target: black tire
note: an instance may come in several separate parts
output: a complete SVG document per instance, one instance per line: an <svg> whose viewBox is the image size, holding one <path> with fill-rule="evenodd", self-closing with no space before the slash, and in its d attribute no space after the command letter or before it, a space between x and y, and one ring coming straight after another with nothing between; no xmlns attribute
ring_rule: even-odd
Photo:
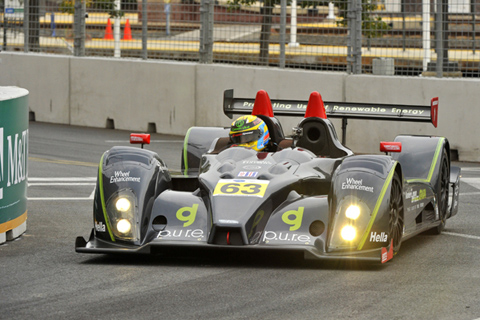
<svg viewBox="0 0 480 320"><path fill-rule="evenodd" d="M445 228L447 216L449 196L449 185L448 187L450 172L450 168L448 160L447 152L444 150L442 157L439 175L439 179L437 183L437 192L438 206L439 216L441 223L436 227L431 229L431 234L439 235Z"/></svg>
<svg viewBox="0 0 480 320"><path fill-rule="evenodd" d="M399 175L395 172L392 180L389 204L389 231L390 239L393 240L393 250L396 254L400 249L404 226L404 212L403 191L402 184Z"/></svg>

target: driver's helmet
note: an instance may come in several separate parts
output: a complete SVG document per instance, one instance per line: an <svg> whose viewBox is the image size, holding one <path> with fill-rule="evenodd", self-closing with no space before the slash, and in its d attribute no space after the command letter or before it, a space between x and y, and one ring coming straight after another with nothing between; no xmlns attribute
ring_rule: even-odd
<svg viewBox="0 0 480 320"><path fill-rule="evenodd" d="M260 151L266 148L270 138L269 132L265 122L258 117L253 115L248 115L240 117L232 123L231 128L229 135L231 140L234 145L239 146L250 148L257 151Z"/></svg>

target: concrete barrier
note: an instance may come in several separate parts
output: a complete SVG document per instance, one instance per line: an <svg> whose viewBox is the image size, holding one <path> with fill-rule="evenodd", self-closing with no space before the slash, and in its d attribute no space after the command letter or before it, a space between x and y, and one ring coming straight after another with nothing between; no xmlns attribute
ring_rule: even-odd
<svg viewBox="0 0 480 320"><path fill-rule="evenodd" d="M428 134L446 136L462 161L480 161L480 146L476 139L479 129L477 122L480 110L476 105L480 98L480 80L468 79L378 76L370 75L349 75L342 73L256 67L171 62L105 58L81 58L62 56L1 52L0 57L0 85L18 85L30 90L30 110L35 113L35 120L75 125L145 131L183 135L190 126L225 126L232 122L222 114L223 90L233 88L238 97L254 97L259 89L266 89L271 98L307 99L312 90L320 92L324 100L332 101L411 104L429 104L431 97L439 96L439 124L437 129L428 124L395 122L350 120L347 129L347 146L359 153L378 152L379 141L393 139L398 133ZM284 123L284 131L288 134L297 120L287 119ZM340 121L334 120L337 133L341 133Z"/></svg>
<svg viewBox="0 0 480 320"><path fill-rule="evenodd" d="M0 244L18 237L25 232L26 228L27 210L27 179L28 173L27 169L28 149L28 91L17 87L0 87Z"/></svg>
<svg viewBox="0 0 480 320"><path fill-rule="evenodd" d="M118 129L147 131L149 126L155 126L157 132L184 135L188 128L195 125L195 64L170 62L138 61L98 58L71 58L68 72L70 76L70 124L83 126L106 127L107 119Z"/></svg>

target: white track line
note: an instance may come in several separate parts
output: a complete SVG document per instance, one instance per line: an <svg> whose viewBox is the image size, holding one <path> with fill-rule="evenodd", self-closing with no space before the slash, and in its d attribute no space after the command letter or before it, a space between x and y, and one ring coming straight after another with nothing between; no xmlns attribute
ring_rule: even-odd
<svg viewBox="0 0 480 320"><path fill-rule="evenodd" d="M471 186L475 188L480 189L480 178L471 178L463 177L460 179L461 183L466 183Z"/></svg>
<svg viewBox="0 0 480 320"><path fill-rule="evenodd" d="M93 186L97 184L95 183L76 183L74 182L70 183L64 182L66 183L28 183L28 185L29 187L34 186Z"/></svg>
<svg viewBox="0 0 480 320"><path fill-rule="evenodd" d="M28 178L29 183L28 184L29 187L44 186L95 186L97 177L64 177L46 178L34 177L32 178ZM81 201L85 200L90 201L94 199L95 187L91 194L87 197L33 197L35 198L28 197L28 201L76 201L80 200Z"/></svg>
<svg viewBox="0 0 480 320"><path fill-rule="evenodd" d="M30 198L30 197L26 200L31 201L73 201L86 200L90 201L94 198L87 197L79 198L72 197L52 198Z"/></svg>
<svg viewBox="0 0 480 320"><path fill-rule="evenodd" d="M480 195L480 192L469 192L467 193L461 193L458 195L463 196L478 195Z"/></svg>
<svg viewBox="0 0 480 320"><path fill-rule="evenodd" d="M480 240L480 236L477 236L462 234L450 232L447 232L443 231L442 234L444 234L454 236L461 237L465 238L470 239Z"/></svg>
<svg viewBox="0 0 480 320"><path fill-rule="evenodd" d="M67 181L65 182L72 181L91 181L95 182L97 178L95 177L70 177L50 178L46 178L30 177L29 176L28 181L33 182L54 182Z"/></svg>
<svg viewBox="0 0 480 320"><path fill-rule="evenodd" d="M474 168L463 168L461 169L462 173L465 172L480 172L480 168L476 167L472 167Z"/></svg>

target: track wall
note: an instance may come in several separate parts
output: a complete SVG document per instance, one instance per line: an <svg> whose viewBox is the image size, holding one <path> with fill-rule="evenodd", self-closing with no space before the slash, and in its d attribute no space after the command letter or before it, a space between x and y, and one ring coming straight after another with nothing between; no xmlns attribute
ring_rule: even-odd
<svg viewBox="0 0 480 320"><path fill-rule="evenodd" d="M315 90L321 93L324 100L334 101L429 105L432 97L439 96L439 128L423 123L348 120L346 145L356 152L366 153L378 152L380 140L390 140L400 133L438 135L447 136L453 149L458 150L459 159L463 161L480 161L480 144L476 137L480 136L480 129L477 123L480 113L477 103L480 99L480 81L475 79L432 78L358 75L348 75L341 73L224 65L100 58L78 58L74 57L2 52L0 56L0 85L16 85L30 90L29 108L37 121L96 127L113 126L117 129L146 131L154 125L156 132L183 135L190 126L218 126L229 125L232 121L222 114L223 90L233 88L237 97L254 97L259 88L266 90L271 98L308 99L310 93ZM288 135L298 119L288 119L284 124L284 130ZM341 121L335 120L336 132L341 135Z"/></svg>

